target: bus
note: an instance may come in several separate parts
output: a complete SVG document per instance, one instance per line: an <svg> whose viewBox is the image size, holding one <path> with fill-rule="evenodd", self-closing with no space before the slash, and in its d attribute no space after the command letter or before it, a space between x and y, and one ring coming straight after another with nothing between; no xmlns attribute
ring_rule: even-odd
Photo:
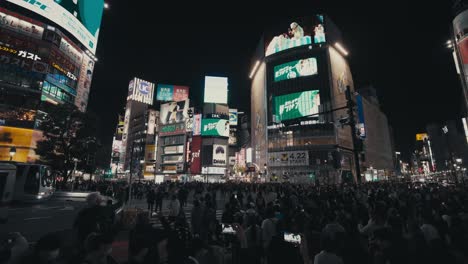
<svg viewBox="0 0 468 264"><path fill-rule="evenodd" d="M54 183L54 177L50 167L46 165L14 162L0 162L0 202L3 204L13 201L21 201L25 202L45 200L51 197L54 191L53 185Z"/></svg>

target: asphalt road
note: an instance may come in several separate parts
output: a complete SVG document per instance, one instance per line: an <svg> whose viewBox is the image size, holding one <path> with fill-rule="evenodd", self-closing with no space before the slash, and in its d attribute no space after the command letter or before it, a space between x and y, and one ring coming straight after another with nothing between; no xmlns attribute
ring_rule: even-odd
<svg viewBox="0 0 468 264"><path fill-rule="evenodd" d="M49 200L34 204L20 204L12 205L8 210L8 222L4 224L0 224L0 233L9 232L19 232L30 242L36 241L42 236L48 233L58 231L69 230L72 228L73 222L80 209L86 206L84 202L63 201L52 198Z"/></svg>

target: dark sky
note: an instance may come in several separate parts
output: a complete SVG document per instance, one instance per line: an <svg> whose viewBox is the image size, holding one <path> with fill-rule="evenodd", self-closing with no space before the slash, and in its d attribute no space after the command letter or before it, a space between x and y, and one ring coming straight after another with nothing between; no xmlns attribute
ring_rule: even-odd
<svg viewBox="0 0 468 264"><path fill-rule="evenodd" d="M253 7L241 2L220 1L216 4L200 4L189 6L182 2L173 3L167 0L165 7L158 1L126 1L108 0L111 8L105 12L97 52L99 60L94 73L89 109L100 116L102 127L100 133L104 143L110 144L117 120L117 115L123 111L129 80L135 76L156 83L190 85L190 98L200 102L204 77L208 74L229 76L230 105L247 111L249 101L249 63L261 35L265 28L281 20L321 13L328 14L343 33L344 43L350 53L349 60L356 87L371 84L377 89L383 110L387 114L390 125L394 128L397 150L407 153L414 142L416 133L423 130L428 122L459 118L461 106L461 90L451 53L444 45L449 37L451 17L451 0L439 0L423 5L409 4L404 1L375 1L368 3L364 1L287 1L281 6L271 2Z"/></svg>

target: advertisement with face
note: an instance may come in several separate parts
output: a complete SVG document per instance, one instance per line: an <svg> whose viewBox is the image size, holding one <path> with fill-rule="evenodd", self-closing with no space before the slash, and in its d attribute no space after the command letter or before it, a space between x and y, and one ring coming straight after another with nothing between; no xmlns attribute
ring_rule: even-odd
<svg viewBox="0 0 468 264"><path fill-rule="evenodd" d="M224 119L210 119L204 118L206 119L202 119L202 130L201 132L202 136L212 136L229 137L229 121Z"/></svg>
<svg viewBox="0 0 468 264"><path fill-rule="evenodd" d="M227 161L227 147L224 145L213 144L213 157L212 164L214 165L225 166Z"/></svg>
<svg viewBox="0 0 468 264"><path fill-rule="evenodd" d="M276 82L284 80L293 79L301 77L315 75L318 73L317 62L316 58L307 58L305 59L297 60L282 64L274 67L274 81Z"/></svg>
<svg viewBox="0 0 468 264"><path fill-rule="evenodd" d="M275 116L276 122L280 122L286 120L294 119L311 115L318 113L319 110L318 107L320 104L320 98L318 90L310 90L312 91L307 91L296 93L279 96L274 97L274 102Z"/></svg>
<svg viewBox="0 0 468 264"><path fill-rule="evenodd" d="M189 99L186 99L186 100L178 102L172 102L164 104L161 105L160 116L160 120L161 124L168 124L184 122L188 117L189 101Z"/></svg>
<svg viewBox="0 0 468 264"><path fill-rule="evenodd" d="M147 133L149 135L154 135L155 133L157 118L157 116L158 112L154 110L149 110L148 124L148 128Z"/></svg>
<svg viewBox="0 0 468 264"><path fill-rule="evenodd" d="M230 146L236 146L237 144L237 130L235 128L231 128L230 130L228 143L229 143Z"/></svg>
<svg viewBox="0 0 468 264"><path fill-rule="evenodd" d="M104 0L63 0L59 1L55 0L43 0L39 1L33 0L7 0L7 1L15 4L32 11L46 18L59 25L69 32L75 37L88 49L94 54L96 53L97 40L99 33L104 6Z"/></svg>
<svg viewBox="0 0 468 264"><path fill-rule="evenodd" d="M77 90L77 94L75 100L75 104L81 112L85 112L87 107L90 90L94 68L94 61L90 57L83 53L83 60L80 71L80 77L78 80Z"/></svg>
<svg viewBox="0 0 468 264"><path fill-rule="evenodd" d="M306 45L321 44L326 42L325 36L324 19L323 15L315 15L315 16L303 18L299 18L280 25L282 26L271 30L265 34L265 56L267 56L289 49Z"/></svg>

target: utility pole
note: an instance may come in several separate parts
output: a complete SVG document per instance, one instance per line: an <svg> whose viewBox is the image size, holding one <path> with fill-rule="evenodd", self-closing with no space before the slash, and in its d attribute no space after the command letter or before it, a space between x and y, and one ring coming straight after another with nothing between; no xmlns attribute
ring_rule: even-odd
<svg viewBox="0 0 468 264"><path fill-rule="evenodd" d="M352 99L351 93L350 86L347 86L345 96L346 94L348 118L349 122L348 123L350 127L353 147L354 159L357 183L360 184L361 182L361 177L360 164L359 157L358 140L360 140L356 138L357 134L356 133L356 123L354 115L354 109L355 103Z"/></svg>

